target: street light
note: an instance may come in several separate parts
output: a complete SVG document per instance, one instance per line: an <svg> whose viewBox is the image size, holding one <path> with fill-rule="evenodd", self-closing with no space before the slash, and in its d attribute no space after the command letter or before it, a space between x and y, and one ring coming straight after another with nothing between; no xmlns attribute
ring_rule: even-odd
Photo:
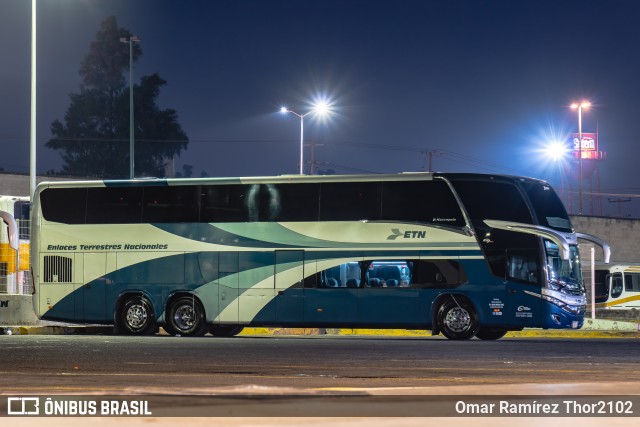
<svg viewBox="0 0 640 427"><path fill-rule="evenodd" d="M134 108L133 91L134 87L133 80L133 42L139 42L140 40L137 36L133 36L128 37L124 37L120 38L121 43L129 43L129 65L130 71L129 75L130 103L130 179L134 179Z"/></svg>
<svg viewBox="0 0 640 427"><path fill-rule="evenodd" d="M315 113L321 116L327 116L330 112L330 105L323 101L321 101L313 105L311 110L304 114L300 114L291 110L284 106L280 108L280 112L284 114L290 113L300 118L300 175L304 174L303 166L304 164L304 117L311 113Z"/></svg>
<svg viewBox="0 0 640 427"><path fill-rule="evenodd" d="M553 162L554 167L552 174L558 171L560 178L560 194L561 200L565 201L566 199L570 212L572 208L571 199L566 197L565 192L565 182L564 165L566 157L569 152L566 145L566 140L564 143L555 139L546 143L546 146L542 149L547 158Z"/></svg>
<svg viewBox="0 0 640 427"><path fill-rule="evenodd" d="M553 141L548 144L544 150L547 156L554 161L561 161L564 157L567 152L565 145L561 142L557 141Z"/></svg>
<svg viewBox="0 0 640 427"><path fill-rule="evenodd" d="M590 107L591 103L587 101L583 101L579 103L575 103L571 104L571 108L578 111L578 132L579 140L578 144L579 152L579 215L582 215L583 211L583 183L582 150L582 108L586 109Z"/></svg>
<svg viewBox="0 0 640 427"><path fill-rule="evenodd" d="M29 195L32 201L35 192L36 182L36 0L32 0L31 3L31 96L30 119L30 186Z"/></svg>

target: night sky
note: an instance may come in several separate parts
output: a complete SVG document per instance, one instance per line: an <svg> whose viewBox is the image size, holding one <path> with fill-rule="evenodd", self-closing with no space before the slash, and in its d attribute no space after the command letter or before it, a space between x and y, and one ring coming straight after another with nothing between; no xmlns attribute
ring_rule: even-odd
<svg viewBox="0 0 640 427"><path fill-rule="evenodd" d="M569 134L577 131L577 113L568 107L574 101L588 99L594 106L583 114L583 132L599 132L600 151L607 151L607 160L599 163L603 214L640 215L638 158L640 147L635 126L640 118L640 1L632 0L437 0L331 0L313 1L269 0L38 0L37 172L61 168L60 154L43 146L51 138L50 125L54 119L63 120L71 93L79 93L79 66L104 19L113 14L120 25L140 37L143 54L134 69L134 80L156 72L168 82L160 94L160 107L176 109L181 124L190 139L189 148L175 161L178 172L184 164L193 165L194 176L247 176L298 173L300 119L278 113L281 104L305 114L315 98L331 100L334 114L324 122L309 114L305 120L305 142L315 143L316 170L334 169L337 173L391 173L428 170L426 151L433 152L433 170L445 172L475 172L526 175L550 181L560 191L562 169L541 151L553 139L569 141ZM29 0L1 0L0 5L0 166L4 171L29 173L29 132L31 11ZM608 202L630 196L630 203ZM123 155L128 155L128 142L123 144ZM592 190L585 179L584 192Z"/></svg>

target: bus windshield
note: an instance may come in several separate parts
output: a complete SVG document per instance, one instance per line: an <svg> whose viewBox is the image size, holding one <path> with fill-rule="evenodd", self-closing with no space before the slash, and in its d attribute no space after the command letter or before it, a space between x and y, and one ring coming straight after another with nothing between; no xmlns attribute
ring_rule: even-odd
<svg viewBox="0 0 640 427"><path fill-rule="evenodd" d="M559 254L559 250L557 245L549 240L545 240L545 249L547 261L548 275L548 285L551 289L563 291L565 293L579 293L584 291L578 248L575 244L570 246L570 255L568 260L562 260Z"/></svg>
<svg viewBox="0 0 640 427"><path fill-rule="evenodd" d="M537 183L523 182L522 184L528 195L540 225L549 227L564 232L573 232L571 222L562 202L548 184L544 183Z"/></svg>

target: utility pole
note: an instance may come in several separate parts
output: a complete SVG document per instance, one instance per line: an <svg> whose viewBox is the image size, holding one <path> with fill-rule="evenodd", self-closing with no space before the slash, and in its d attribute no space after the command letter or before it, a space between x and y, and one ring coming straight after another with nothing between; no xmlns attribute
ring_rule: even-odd
<svg viewBox="0 0 640 427"><path fill-rule="evenodd" d="M313 143L307 143L303 145L311 148L310 161L310 175L314 175L315 167L315 147L318 146L324 146L324 144L320 143L315 143L311 142Z"/></svg>
<svg viewBox="0 0 640 427"><path fill-rule="evenodd" d="M120 38L120 42L124 43L129 45L129 93L130 123L130 151L129 155L130 163L130 179L134 179L135 175L134 170L134 100L133 91L134 93L133 71L133 43L141 42L137 36L131 35L133 36Z"/></svg>
<svg viewBox="0 0 640 427"><path fill-rule="evenodd" d="M428 168L427 172L433 172L432 163L434 154L436 156L441 156L442 152L439 150L427 150L420 153L427 159L428 166ZM424 167L423 165L423 169L424 171Z"/></svg>

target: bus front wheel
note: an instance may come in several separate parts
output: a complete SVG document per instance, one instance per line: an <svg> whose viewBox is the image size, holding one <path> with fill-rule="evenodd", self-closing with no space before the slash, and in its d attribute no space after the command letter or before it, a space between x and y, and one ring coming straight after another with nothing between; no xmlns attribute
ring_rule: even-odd
<svg viewBox="0 0 640 427"><path fill-rule="evenodd" d="M241 326L216 326L218 325L210 327L209 331L213 336L218 337L230 337L238 335L245 328Z"/></svg>
<svg viewBox="0 0 640 427"><path fill-rule="evenodd" d="M207 332L205 320L205 312L200 302L193 297L185 296L177 299L170 303L165 328L169 334L173 335L188 336L202 336Z"/></svg>
<svg viewBox="0 0 640 427"><path fill-rule="evenodd" d="M508 331L504 329L494 328L480 328L476 334L476 337L482 340L496 340L502 338Z"/></svg>
<svg viewBox="0 0 640 427"><path fill-rule="evenodd" d="M445 337L455 340L464 340L469 339L476 335L478 327L477 315L472 305L463 299L459 298L457 299L451 298L440 306L438 313L438 319L441 331Z"/></svg>
<svg viewBox="0 0 640 427"><path fill-rule="evenodd" d="M119 310L117 326L119 332L132 335L146 335L154 333L156 329L152 307L148 300L142 296L133 296L127 298Z"/></svg>

